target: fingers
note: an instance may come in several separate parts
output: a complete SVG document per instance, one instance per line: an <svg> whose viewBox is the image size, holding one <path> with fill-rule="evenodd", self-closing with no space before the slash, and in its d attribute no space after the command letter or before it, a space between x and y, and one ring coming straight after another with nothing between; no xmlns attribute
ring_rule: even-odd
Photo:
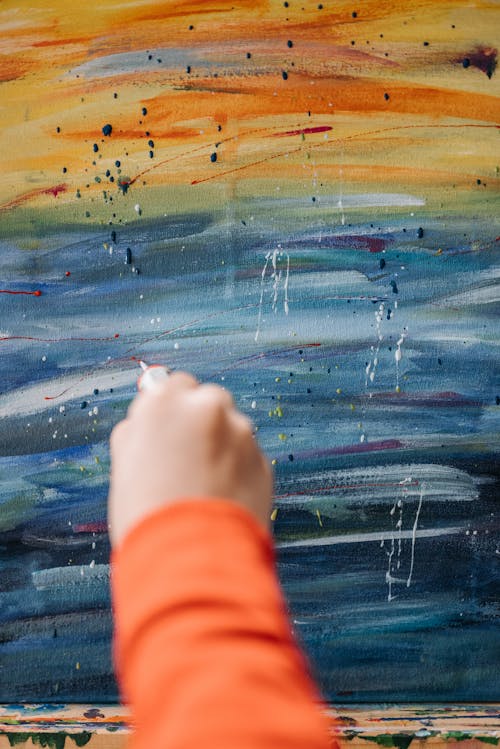
<svg viewBox="0 0 500 749"><path fill-rule="evenodd" d="M199 408L209 408L214 407L218 408L231 409L235 408L233 398L230 392L214 384L205 384L198 387L198 388L192 395L192 399L195 400Z"/></svg>
<svg viewBox="0 0 500 749"><path fill-rule="evenodd" d="M196 389L200 385L195 377L186 372L179 371L173 373L163 382L156 384L154 388L141 390L136 396L130 405L127 414L128 418L133 418L136 413L144 408L148 404L157 404L159 399L169 399L177 397L181 393Z"/></svg>

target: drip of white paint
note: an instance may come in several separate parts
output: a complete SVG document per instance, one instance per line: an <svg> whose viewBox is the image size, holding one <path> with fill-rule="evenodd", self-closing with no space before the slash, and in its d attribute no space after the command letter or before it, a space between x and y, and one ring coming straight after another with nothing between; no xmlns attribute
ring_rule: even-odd
<svg viewBox="0 0 500 749"><path fill-rule="evenodd" d="M277 270L277 250L273 250L271 261L272 263L272 273L271 277L273 280L273 293L272 310L276 313L277 308L278 296L278 292L279 284L281 280L281 269Z"/></svg>
<svg viewBox="0 0 500 749"><path fill-rule="evenodd" d="M399 518L396 524L396 527L398 531L398 545L397 566L398 571L401 566L402 542L402 536L403 514L403 502L401 499L397 502L399 510Z"/></svg>
<svg viewBox="0 0 500 749"><path fill-rule="evenodd" d="M405 585L409 588L410 587L413 573L415 552L415 546L417 530L418 522L423 500L425 485L426 484L422 484L420 493L419 502L416 513L412 531L411 557L409 574Z"/></svg>
<svg viewBox="0 0 500 749"><path fill-rule="evenodd" d="M288 253L286 253L286 257L287 263L285 280L284 285L284 306L285 314L288 315L289 311L289 304L288 293L289 279L290 263L290 259Z"/></svg>
<svg viewBox="0 0 500 749"><path fill-rule="evenodd" d="M391 520L391 525L390 550L387 554L388 558L388 564L386 573L385 580L388 586L388 593L387 600L390 602L396 597L392 595L392 586L395 579L392 574L393 557L395 553L395 538ZM390 511L390 517L394 516L397 507L397 503L396 501Z"/></svg>
<svg viewBox="0 0 500 749"><path fill-rule="evenodd" d="M379 356L381 344L384 338L382 331L382 325L386 303L382 302L374 313L375 317L376 331L377 343L375 347L371 345L372 357L365 369L365 389L368 389L368 382L373 383L375 379L377 369L379 361Z"/></svg>
<svg viewBox="0 0 500 749"><path fill-rule="evenodd" d="M261 328L263 315L264 297L266 282L266 276L270 263L271 267L270 278L272 282L272 291L271 307L272 311L276 313L278 309L279 296L281 288L283 289L283 306L285 314L288 315L289 311L289 299L288 292L289 288L290 262L289 254L281 249L281 245L274 250L266 253L264 266L261 275L260 295L257 327L254 340L258 340ZM284 281L282 263L286 259L286 267Z"/></svg>
<svg viewBox="0 0 500 749"><path fill-rule="evenodd" d="M397 346L395 353L396 371L396 389L400 388L399 387L400 373L400 364L402 357L402 352L401 347L406 337L407 334L404 330L397 342L396 346Z"/></svg>
<svg viewBox="0 0 500 749"><path fill-rule="evenodd" d="M263 305L264 285L266 272L270 257L268 252L265 257L265 261L263 269L261 275L261 284L259 306L257 327L255 335L255 341L257 342L259 335L261 326Z"/></svg>
<svg viewBox="0 0 500 749"><path fill-rule="evenodd" d="M388 554L388 567L386 573L385 579L388 586L388 594L387 599L390 603L396 596L392 596L392 585L395 579L392 575L392 559L394 555L395 551L395 542L394 535L395 534L391 533L391 546L390 551Z"/></svg>

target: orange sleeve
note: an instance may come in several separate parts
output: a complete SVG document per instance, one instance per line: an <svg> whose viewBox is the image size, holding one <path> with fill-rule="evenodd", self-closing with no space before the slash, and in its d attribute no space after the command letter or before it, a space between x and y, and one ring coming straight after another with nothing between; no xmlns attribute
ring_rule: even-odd
<svg viewBox="0 0 500 749"><path fill-rule="evenodd" d="M329 749L328 722L320 708L318 694L309 676L305 660L293 639L275 569L271 538L246 510L224 499L190 499L169 505L148 516L131 531L112 556L112 588L115 618L115 658L120 686L131 710L135 731L131 745L137 749Z"/></svg>

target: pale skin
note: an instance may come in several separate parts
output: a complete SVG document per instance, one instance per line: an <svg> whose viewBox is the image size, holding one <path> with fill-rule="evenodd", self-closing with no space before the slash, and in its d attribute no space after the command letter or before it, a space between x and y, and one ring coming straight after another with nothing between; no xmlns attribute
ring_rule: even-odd
<svg viewBox="0 0 500 749"><path fill-rule="evenodd" d="M119 544L130 530L146 516L167 504L193 498L210 497L226 499L245 507L263 526L268 527L271 508L273 483L271 467L254 439L252 423L236 408L231 393L216 385L202 385L188 373L178 372L169 376L168 380L138 394L129 408L126 418L114 428L111 437L111 469L109 503L110 538L113 546Z"/></svg>

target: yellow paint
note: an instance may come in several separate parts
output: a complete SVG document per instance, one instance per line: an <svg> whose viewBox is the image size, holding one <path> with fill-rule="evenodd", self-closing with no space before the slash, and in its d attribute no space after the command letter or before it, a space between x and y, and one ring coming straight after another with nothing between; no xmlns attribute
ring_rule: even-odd
<svg viewBox="0 0 500 749"><path fill-rule="evenodd" d="M278 513L278 508L274 508L272 512L270 517L273 522L276 520Z"/></svg>
<svg viewBox="0 0 500 749"><path fill-rule="evenodd" d="M283 433L279 433L278 436L278 438L282 441L286 441L287 437L287 435Z"/></svg>
<svg viewBox="0 0 500 749"><path fill-rule="evenodd" d="M320 527L323 527L323 524L321 516L319 509L316 509L316 513Z"/></svg>

